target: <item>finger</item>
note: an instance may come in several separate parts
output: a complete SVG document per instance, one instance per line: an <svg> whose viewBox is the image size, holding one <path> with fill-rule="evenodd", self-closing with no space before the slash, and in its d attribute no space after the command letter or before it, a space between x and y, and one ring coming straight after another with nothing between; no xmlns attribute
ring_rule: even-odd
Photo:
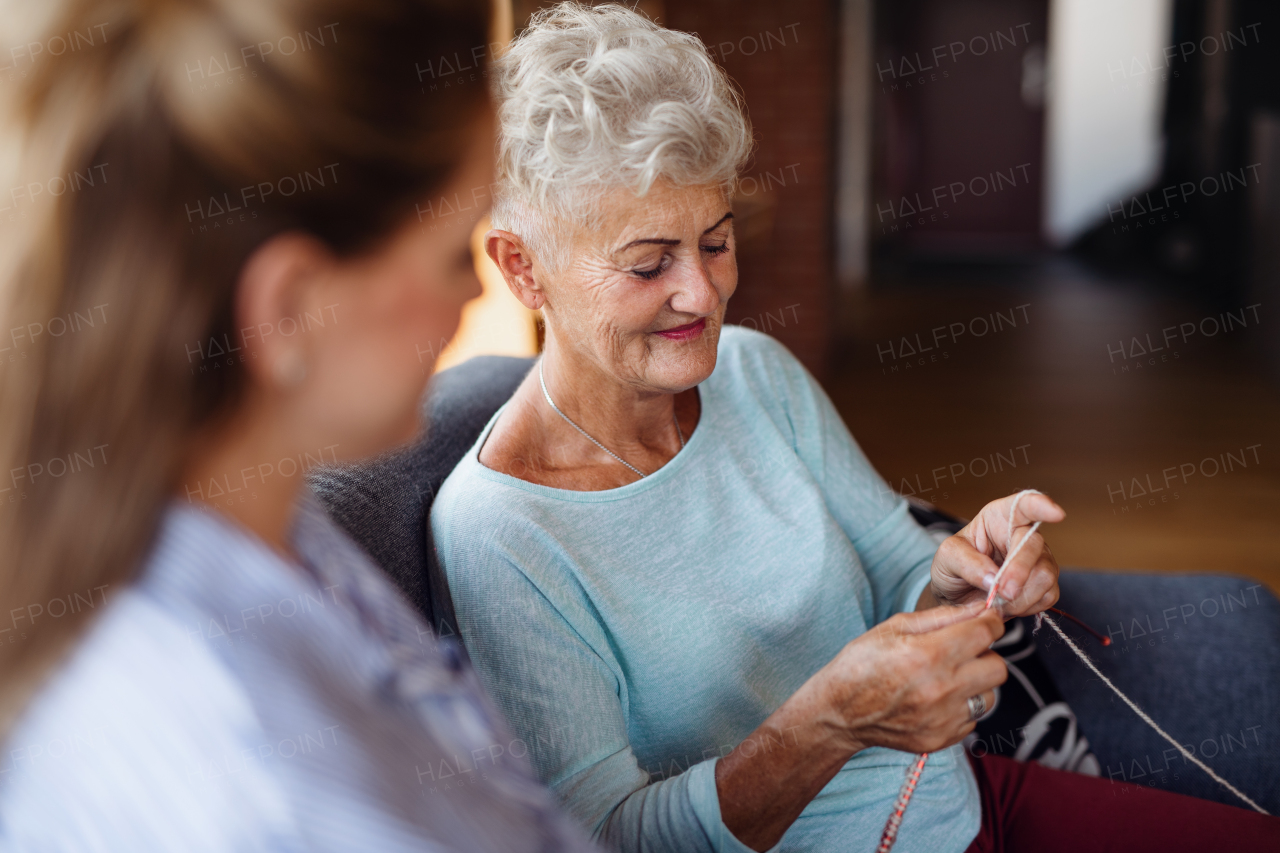
<svg viewBox="0 0 1280 853"><path fill-rule="evenodd" d="M1045 541L1039 533L1021 534L1027 537L1026 541L1017 552L1001 577L999 595L1008 602L1014 602L1022 592L1034 568L1045 555ZM1015 547L1021 540L1016 532L1014 537ZM985 588L990 589L989 582Z"/></svg>
<svg viewBox="0 0 1280 853"><path fill-rule="evenodd" d="M966 537L958 535L949 538L939 550L937 558L943 571L952 576L960 579L975 589L988 590L999 568L989 555L978 548Z"/></svg>
<svg viewBox="0 0 1280 853"><path fill-rule="evenodd" d="M983 702L984 713L979 716L978 720L970 720L975 723L984 717L989 716L995 707L996 699L996 694L994 690L987 690L987 691L972 695L980 696ZM965 709L966 717L970 716L967 699L965 705Z"/></svg>
<svg viewBox="0 0 1280 853"><path fill-rule="evenodd" d="M986 716L995 708L995 692L991 690L962 696L958 695L948 701L946 708L947 716L953 723L956 733L953 737L953 742L961 740L976 728L977 719L972 717L969 700L973 697L982 697L984 710L978 719Z"/></svg>
<svg viewBox="0 0 1280 853"><path fill-rule="evenodd" d="M1027 526L1038 521L1044 523L1058 523L1066 518L1065 510L1046 495L1038 493L1026 495L1017 503L1017 518L1013 519L1015 527ZM1004 514L1008 520L1008 512L1012 507L1016 495L1007 498L1008 502Z"/></svg>
<svg viewBox="0 0 1280 853"><path fill-rule="evenodd" d="M1009 619L1019 617L1031 616L1041 612L1053 606L1057 602L1059 595L1059 591L1056 586L1038 597L1025 594L1021 596L1018 601L1011 603L1006 603L1001 609L1003 616Z"/></svg>
<svg viewBox="0 0 1280 853"><path fill-rule="evenodd" d="M1001 579L1001 595L1006 600L1005 612L1023 615L1023 610L1036 602L1047 592L1057 584L1060 569L1046 542L1036 534L1016 555L1005 575L1009 580ZM1034 562L1024 573L1023 554L1028 551L1034 552Z"/></svg>
<svg viewBox="0 0 1280 853"><path fill-rule="evenodd" d="M987 650L972 660L967 661L957 668L955 675L956 690L965 697L981 694L992 690L996 687L1005 683L1008 678L1008 669L1002 657L994 651Z"/></svg>
<svg viewBox="0 0 1280 853"><path fill-rule="evenodd" d="M982 601L976 601L960 606L936 606L926 610L899 613L876 626L876 630L887 631L895 635L908 634L912 635L928 633L969 620L982 611Z"/></svg>
<svg viewBox="0 0 1280 853"><path fill-rule="evenodd" d="M1024 616L1039 612L1057 600L1058 580L1058 567L1051 558L1043 557L1033 568L1027 581L1017 598L1007 603L1002 609L1007 616ZM1048 605L1041 605L1046 599L1050 599Z"/></svg>
<svg viewBox="0 0 1280 853"><path fill-rule="evenodd" d="M1024 495L1020 501L1018 495L1012 495L990 506L997 508L995 513L999 518L995 525L1001 530L989 531L988 535L991 540L999 544L1000 551L1006 554L1011 552L1033 524L1053 523L1065 519L1065 511L1048 497L1039 493Z"/></svg>
<svg viewBox="0 0 1280 853"><path fill-rule="evenodd" d="M1003 635L1005 628L1000 613L994 609L984 609L976 616L964 622L948 626L918 638L918 642L929 644L939 653L941 659L955 667L986 652L992 643Z"/></svg>

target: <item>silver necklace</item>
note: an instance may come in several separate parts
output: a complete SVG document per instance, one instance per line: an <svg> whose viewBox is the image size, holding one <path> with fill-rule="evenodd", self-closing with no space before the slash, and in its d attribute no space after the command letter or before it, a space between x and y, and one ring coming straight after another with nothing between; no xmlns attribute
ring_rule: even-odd
<svg viewBox="0 0 1280 853"><path fill-rule="evenodd" d="M562 419L599 448L642 478L646 477L646 474L603 445L561 411L551 398L546 386L543 368L544 359L539 358L539 377L542 391L546 400L551 407ZM681 428L675 414L673 404L673 421L677 430L681 451L685 446L685 442Z"/></svg>

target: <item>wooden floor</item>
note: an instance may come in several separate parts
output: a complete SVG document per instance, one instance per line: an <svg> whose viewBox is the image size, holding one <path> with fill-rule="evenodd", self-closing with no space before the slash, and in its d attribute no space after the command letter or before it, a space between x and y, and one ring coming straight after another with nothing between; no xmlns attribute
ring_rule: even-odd
<svg viewBox="0 0 1280 853"><path fill-rule="evenodd" d="M850 300L842 324L844 337L826 387L866 454L893 486L967 518L989 500L1028 486L1050 493L1068 512L1066 521L1048 530L1049 543L1063 566L1166 572L1211 572L1252 576L1280 594L1280 391L1267 374L1258 348L1263 336L1280 333L1280 320L1264 305L1227 317L1151 288L1100 275L1065 260L1013 274L977 275L896 284ZM1161 330L1176 326L1168 343Z"/></svg>

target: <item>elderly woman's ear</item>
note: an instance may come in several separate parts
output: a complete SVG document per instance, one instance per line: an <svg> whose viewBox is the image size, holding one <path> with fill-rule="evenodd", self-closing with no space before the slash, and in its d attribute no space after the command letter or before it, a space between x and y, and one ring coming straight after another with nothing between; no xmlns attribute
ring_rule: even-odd
<svg viewBox="0 0 1280 853"><path fill-rule="evenodd" d="M531 310L542 309L545 300L543 291L534 274L534 257L519 236L501 229L491 229L485 234L484 245L486 253L499 269L511 291L523 305Z"/></svg>

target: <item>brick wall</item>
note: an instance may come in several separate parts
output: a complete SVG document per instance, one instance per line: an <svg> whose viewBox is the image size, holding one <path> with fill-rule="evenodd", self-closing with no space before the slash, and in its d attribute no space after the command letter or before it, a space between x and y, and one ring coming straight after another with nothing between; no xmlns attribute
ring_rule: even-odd
<svg viewBox="0 0 1280 853"><path fill-rule="evenodd" d="M756 326L780 339L819 377L825 375L834 303L833 236L833 157L837 19L837 4L828 0L666 0L662 24L699 35L744 92L758 145L735 210L740 234L739 287L729 309L729 321Z"/></svg>

